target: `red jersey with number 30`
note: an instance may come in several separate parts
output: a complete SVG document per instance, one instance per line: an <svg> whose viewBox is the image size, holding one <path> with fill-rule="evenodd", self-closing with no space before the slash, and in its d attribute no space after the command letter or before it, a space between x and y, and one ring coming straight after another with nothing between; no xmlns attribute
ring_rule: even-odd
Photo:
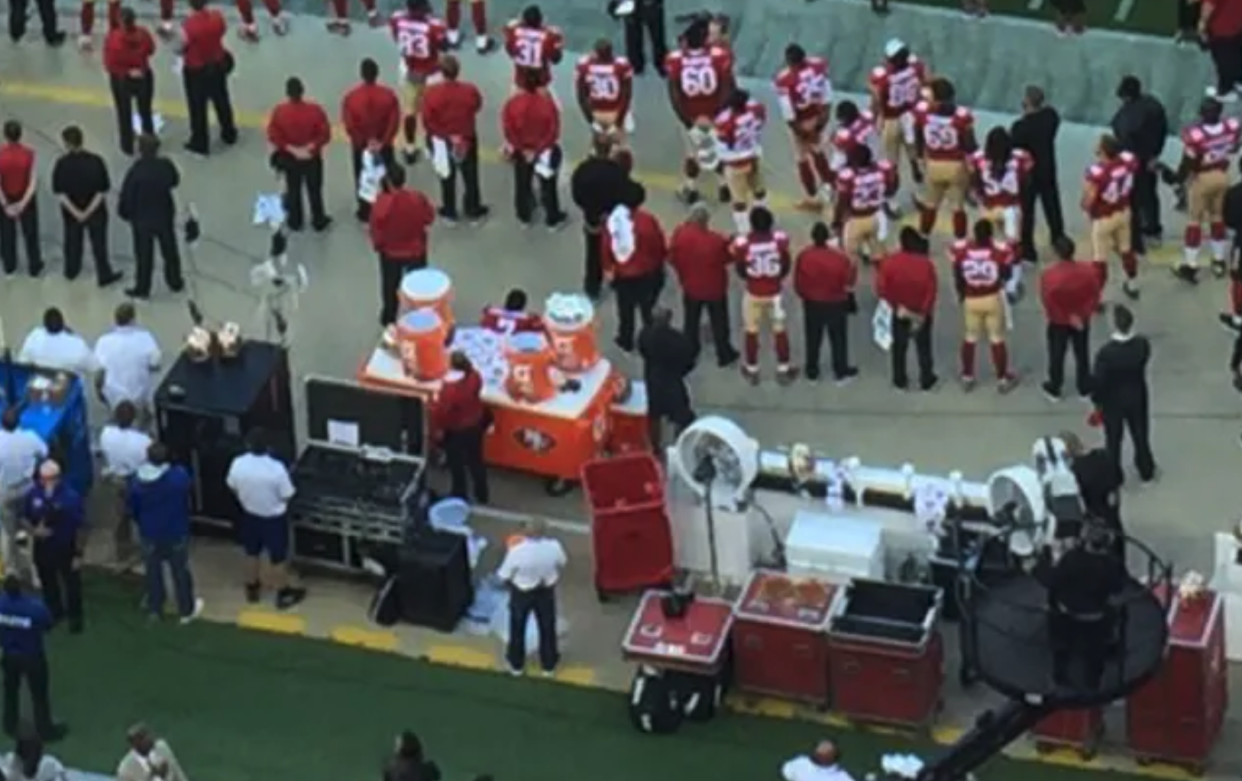
<svg viewBox="0 0 1242 781"><path fill-rule="evenodd" d="M782 115L786 122L797 123L825 119L832 94L831 84L828 77L828 64L824 59L811 56L799 65L782 69L776 77L774 82Z"/></svg>
<svg viewBox="0 0 1242 781"><path fill-rule="evenodd" d="M579 59L576 68L576 79L579 87L585 86L589 108L593 112L624 114L628 110L626 86L632 83L634 71L628 60L623 57L615 57L609 61L601 61L596 54L589 54Z"/></svg>
<svg viewBox="0 0 1242 781"><path fill-rule="evenodd" d="M1139 166L1139 160L1130 152L1121 152L1115 159L1094 164L1088 168L1085 178L1086 183L1094 189L1094 199L1088 206L1088 212L1093 219L1105 218L1126 210L1130 208L1135 174Z"/></svg>
<svg viewBox="0 0 1242 781"><path fill-rule="evenodd" d="M538 72L541 86L546 86L551 83L551 66L563 53L564 40L561 31L554 26L532 27L525 26L518 21L512 21L504 29L505 48L514 65L514 83L521 86L524 72L533 71Z"/></svg>
<svg viewBox="0 0 1242 781"><path fill-rule="evenodd" d="M1020 205L1021 191L1033 168L1033 159L1029 153L1024 150L1014 150L1009 159L999 170L986 156L983 151L978 151L971 155L970 161L976 192L982 206L988 209L998 209L1014 207Z"/></svg>
<svg viewBox="0 0 1242 781"><path fill-rule="evenodd" d="M846 219L868 217L877 213L898 187L898 178L897 169L889 161L881 161L874 166L863 169L847 168L839 172L836 181L836 186L839 202L844 207Z"/></svg>
<svg viewBox="0 0 1242 781"><path fill-rule="evenodd" d="M788 236L782 231L777 230L769 234L750 233L734 240L731 250L748 294L758 298L772 298L781 295L784 281L790 271L792 263Z"/></svg>
<svg viewBox="0 0 1242 781"><path fill-rule="evenodd" d="M733 58L728 49L720 46L713 46L705 49L672 51L668 55L666 61L666 72L669 82L676 94L680 109L692 119L713 118L719 113L727 96L725 88L732 82Z"/></svg>
<svg viewBox="0 0 1242 781"><path fill-rule="evenodd" d="M1185 156L1192 162L1193 172L1198 173L1215 170L1227 171L1230 160L1238 151L1242 133L1242 126L1237 119L1229 118L1214 124L1195 124L1188 127L1183 131L1182 138Z"/></svg>
<svg viewBox="0 0 1242 781"><path fill-rule="evenodd" d="M963 161L967 155L965 144L966 137L973 127L974 121L973 112L963 107L957 107L949 115L937 113L932 105L926 102L921 102L914 108L914 116L916 131L922 138L925 157L930 160L939 161Z"/></svg>
<svg viewBox="0 0 1242 781"><path fill-rule="evenodd" d="M403 10L393 14L389 24L391 32L408 73L423 76L434 74L439 71L439 58L447 43L447 27L442 21L430 16L415 17Z"/></svg>
<svg viewBox="0 0 1242 781"><path fill-rule="evenodd" d="M995 295L1003 289L1010 272L1010 267L1014 260L1013 252L1008 246L998 243L981 245L965 240L958 240L951 245L950 254L958 287L964 298L973 298Z"/></svg>
<svg viewBox="0 0 1242 781"><path fill-rule="evenodd" d="M927 78L925 64L916 57L911 56L905 67L898 70L887 64L874 68L868 80L876 99L872 109L879 112L884 119L896 119L913 110L922 98L922 90Z"/></svg>

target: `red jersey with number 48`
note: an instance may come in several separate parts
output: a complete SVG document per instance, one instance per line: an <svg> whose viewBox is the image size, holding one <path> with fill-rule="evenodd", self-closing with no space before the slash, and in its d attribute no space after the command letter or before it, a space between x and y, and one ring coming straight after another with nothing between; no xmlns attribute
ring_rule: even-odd
<svg viewBox="0 0 1242 781"><path fill-rule="evenodd" d="M928 102L919 102L914 110L916 132L922 136L925 157L930 160L939 161L960 161L966 159L967 151L964 144L967 135L974 125L973 112L963 107L956 107L952 113L947 115L936 113Z"/></svg>
<svg viewBox="0 0 1242 781"><path fill-rule="evenodd" d="M1094 199L1088 206L1088 212L1093 219L1105 218L1126 210L1130 208L1135 173L1140 165L1138 159L1130 152L1121 152L1114 160L1095 163L1088 168L1085 178L1086 183L1094 188Z"/></svg>
<svg viewBox="0 0 1242 781"><path fill-rule="evenodd" d="M836 189L839 201L844 206L846 218L855 217L868 217L877 213L883 206L886 201L899 187L897 168L887 161L881 161L874 166L863 169L847 168L839 172L836 182Z"/></svg>
<svg viewBox="0 0 1242 781"><path fill-rule="evenodd" d="M832 95L831 83L828 77L828 64L824 59L811 56L798 66L786 67L779 72L774 81L782 116L786 122L798 123L825 118Z"/></svg>
<svg viewBox="0 0 1242 781"><path fill-rule="evenodd" d="M666 59L666 70L667 78L675 91L680 109L692 119L713 118L719 113L727 96L725 89L732 79L733 57L729 50L720 46L713 46L705 49L695 50L678 50L669 53Z"/></svg>
<svg viewBox="0 0 1242 781"><path fill-rule="evenodd" d="M1182 138L1185 156L1192 161L1194 173L1217 170L1227 171L1231 157L1237 153L1242 135L1242 126L1237 119L1227 118L1221 122L1213 124L1195 124L1188 127L1183 131Z"/></svg>
<svg viewBox="0 0 1242 781"><path fill-rule="evenodd" d="M1003 288L1009 275L1010 267L1014 260L1013 252L1008 246L998 243L980 245L968 240L958 240L951 245L950 254L956 281L962 296L968 298L989 296L999 293Z"/></svg>
<svg viewBox="0 0 1242 781"><path fill-rule="evenodd" d="M788 236L782 231L777 230L769 234L758 234L753 232L735 239L731 246L732 253L748 294L758 298L772 298L781 295L784 280L789 273L792 263Z"/></svg>
<svg viewBox="0 0 1242 781"><path fill-rule="evenodd" d="M896 119L913 110L922 98L922 90L927 78L925 64L916 57L911 56L904 68L896 69L887 64L874 68L868 80L877 99L872 107L886 119Z"/></svg>
<svg viewBox="0 0 1242 781"><path fill-rule="evenodd" d="M514 64L514 83L521 86L524 72L533 71L539 73L539 82L542 87L551 83L551 67L563 52L564 39L560 30L554 26L528 27L515 20L507 24L504 30L505 49Z"/></svg>
<svg viewBox="0 0 1242 781"><path fill-rule="evenodd" d="M423 76L427 76L438 72L440 55L447 45L447 27L442 21L430 16L415 17L403 10L393 14L389 24L391 32L408 73Z"/></svg>
<svg viewBox="0 0 1242 781"><path fill-rule="evenodd" d="M1021 191L1033 168L1033 159L1029 153L1024 150L1014 150L1006 163L999 169L988 159L983 151L978 151L971 155L970 160L971 169L976 186L976 192L982 206L988 209L997 209L1014 207L1020 205Z"/></svg>
<svg viewBox="0 0 1242 781"><path fill-rule="evenodd" d="M589 107L592 112L608 113L612 112L623 113L627 110L625 85L631 85L634 73L632 65L623 57L615 57L609 61L602 61L594 54L588 54L579 59L576 68L577 85L585 85Z"/></svg>

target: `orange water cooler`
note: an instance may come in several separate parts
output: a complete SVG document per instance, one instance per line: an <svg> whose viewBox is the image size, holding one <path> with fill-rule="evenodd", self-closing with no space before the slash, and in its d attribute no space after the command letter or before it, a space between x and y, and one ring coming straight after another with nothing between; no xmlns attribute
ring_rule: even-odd
<svg viewBox="0 0 1242 781"><path fill-rule="evenodd" d="M505 354L508 367L504 388L513 399L530 404L539 404L554 398L558 391L555 355L546 336L536 333L521 333L510 336L506 341Z"/></svg>
<svg viewBox="0 0 1242 781"><path fill-rule="evenodd" d="M552 345L557 367L566 373L580 373L588 371L596 365L601 358L598 348L595 309L589 298L580 294L558 294L551 295L545 304L544 323Z"/></svg>
<svg viewBox="0 0 1242 781"><path fill-rule="evenodd" d="M453 325L454 319L451 306L452 302L452 280L446 273L438 269L427 268L409 272L403 277L399 290L399 301L403 312L426 308L434 310L448 329Z"/></svg>
<svg viewBox="0 0 1242 781"><path fill-rule="evenodd" d="M420 381L434 381L443 378L449 369L447 346L448 325L434 309L422 308L405 313L398 319L396 338L405 375Z"/></svg>

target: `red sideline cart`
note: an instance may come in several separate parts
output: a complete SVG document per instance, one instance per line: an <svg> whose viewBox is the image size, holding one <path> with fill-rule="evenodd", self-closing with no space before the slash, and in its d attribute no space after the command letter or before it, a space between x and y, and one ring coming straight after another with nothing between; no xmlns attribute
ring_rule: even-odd
<svg viewBox="0 0 1242 781"><path fill-rule="evenodd" d="M581 480L590 513L596 589L600 601L606 601L608 594L666 587L673 581L674 567L672 536L666 505L662 470L655 458L648 453L632 453L611 458L591 460L582 467Z"/></svg>

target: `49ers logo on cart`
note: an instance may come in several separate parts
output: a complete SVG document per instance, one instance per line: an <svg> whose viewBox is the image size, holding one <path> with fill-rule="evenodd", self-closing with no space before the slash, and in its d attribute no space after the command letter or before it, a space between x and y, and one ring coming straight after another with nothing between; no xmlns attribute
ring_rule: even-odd
<svg viewBox="0 0 1242 781"><path fill-rule="evenodd" d="M552 450L556 445L556 441L548 434L540 430L529 428L520 428L515 431L513 436L520 446L537 454L543 454Z"/></svg>

